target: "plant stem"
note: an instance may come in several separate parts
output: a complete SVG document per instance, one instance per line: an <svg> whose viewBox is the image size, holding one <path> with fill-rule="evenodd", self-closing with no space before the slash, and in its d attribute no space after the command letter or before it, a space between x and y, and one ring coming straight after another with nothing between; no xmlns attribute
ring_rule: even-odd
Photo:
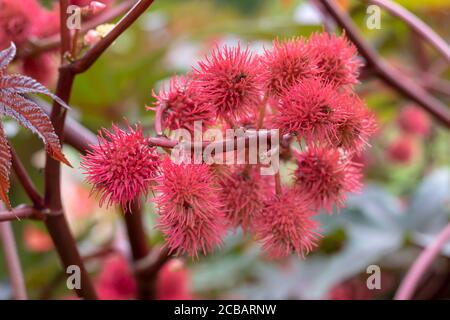
<svg viewBox="0 0 450 320"><path fill-rule="evenodd" d="M50 211L45 220L46 226L55 246L65 270L70 266L78 266L80 271L81 288L75 289L79 297L87 299L97 299L94 287L84 265L69 227L62 207L60 181L60 163L47 155L46 159L45 176L45 193L44 204ZM61 67L59 71L59 75L56 92L56 95L65 102L69 101L71 91L75 75L71 70ZM61 61L64 63L66 53L69 52L71 43L70 38L70 33L65 24L67 17L68 0L60 0L61 31ZM63 142L63 135L66 110L60 106L57 102L54 102L50 117L56 133L60 139L61 145Z"/></svg>
<svg viewBox="0 0 450 320"><path fill-rule="evenodd" d="M275 185L275 191L276 195L281 195L282 191L281 180L280 173L278 172L274 175Z"/></svg>
<svg viewBox="0 0 450 320"><path fill-rule="evenodd" d="M421 253L412 266L403 280L394 298L397 300L407 300L412 298L415 291L419 283L423 276L440 252L442 248L450 239L450 224L448 224L436 237L434 241Z"/></svg>
<svg viewBox="0 0 450 320"><path fill-rule="evenodd" d="M105 11L84 23L81 27L80 33L83 34L90 30L95 28L100 25L107 23L113 20L127 12L136 2L136 0L126 0L128 1L123 1L115 6ZM44 39L38 41L34 43L30 44L29 48L25 48L25 49L18 52L18 58L22 58L30 56L34 56L57 48L60 46L61 42L60 36L57 34Z"/></svg>
<svg viewBox="0 0 450 320"><path fill-rule="evenodd" d="M393 15L399 18L407 24L412 30L430 43L435 49L439 51L446 60L450 63L450 47L445 40L441 38L438 34L425 23L420 19L412 13L400 5L392 1L388 0L367 0L371 3L380 6Z"/></svg>
<svg viewBox="0 0 450 320"><path fill-rule="evenodd" d="M365 58L370 67L373 67L379 78L403 95L418 104L430 113L445 126L450 128L450 113L447 107L441 102L426 92L423 88L412 81L400 71L395 69L385 62L369 44L365 40L359 32L357 28L348 15L338 8L335 2L330 0L320 0L323 5L335 20L345 31L348 37L355 45L358 49L359 53Z"/></svg>
<svg viewBox="0 0 450 320"><path fill-rule="evenodd" d="M139 0L133 7L117 24L109 33L96 44L87 51L82 57L71 64L67 66L76 73L81 73L87 70L120 35L132 25L153 2L155 0Z"/></svg>
<svg viewBox="0 0 450 320"><path fill-rule="evenodd" d="M15 208L11 210L5 211L1 211L0 214L0 222L9 221L19 220L24 219L37 219L41 220L43 215L42 213L38 211L34 208L33 207L25 206L26 207L21 207Z"/></svg>
<svg viewBox="0 0 450 320"><path fill-rule="evenodd" d="M2 243L6 262L12 289L14 296L16 300L27 300L27 294L22 269L17 251L16 243L14 237L13 231L10 222L0 222L0 239Z"/></svg>
<svg viewBox="0 0 450 320"><path fill-rule="evenodd" d="M80 288L76 288L75 291L80 298L91 300L97 299L94 287L84 265L71 232L66 219L62 211L59 213L54 213L45 219L45 223L65 270L70 266L78 266L80 271L80 279L81 284Z"/></svg>
<svg viewBox="0 0 450 320"><path fill-rule="evenodd" d="M133 259L134 264L138 263L140 260L145 259L150 252L150 247L147 241L147 238L142 219L142 214L140 204L140 202L137 198L128 209L124 210L124 218ZM138 285L138 298L141 299L146 300L154 298L155 292L154 287L150 280L147 276L135 272L136 282Z"/></svg>
<svg viewBox="0 0 450 320"><path fill-rule="evenodd" d="M40 209L44 209L44 201L42 197L34 185L31 179L27 173L20 159L14 149L10 146L10 150L12 158L12 166L15 173L17 177L31 201L32 201L35 208Z"/></svg>

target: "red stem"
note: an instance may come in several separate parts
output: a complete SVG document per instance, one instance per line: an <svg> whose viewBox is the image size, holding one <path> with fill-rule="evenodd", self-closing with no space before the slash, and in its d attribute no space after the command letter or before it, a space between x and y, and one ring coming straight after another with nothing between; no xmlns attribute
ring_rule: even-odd
<svg viewBox="0 0 450 320"><path fill-rule="evenodd" d="M129 1L124 1L93 18L84 23L81 27L80 33L83 34L90 30L95 28L100 25L107 23L113 20L127 12L136 2L135 0L127 0ZM59 47L61 43L60 35L56 34L45 39L39 40L35 42L30 44L29 48L25 48L18 52L18 58L22 58L35 55L55 49Z"/></svg>
<svg viewBox="0 0 450 320"><path fill-rule="evenodd" d="M10 146L10 150L12 158L12 166L15 173L17 177L31 201L32 201L35 208L40 209L44 209L44 201L42 197L34 185L31 179L27 173L20 159L13 148Z"/></svg>
<svg viewBox="0 0 450 320"><path fill-rule="evenodd" d="M150 252L150 247L148 243L147 238L142 219L143 219L139 200L134 200L131 207L124 211L124 218L133 259L134 264L137 264L140 260L145 259ZM154 286L150 278L136 272L135 273L136 282L138 285L138 299L147 300L154 298L155 291Z"/></svg>
<svg viewBox="0 0 450 320"><path fill-rule="evenodd" d="M439 51L446 60L450 63L450 47L445 40L441 38L438 34L425 23L420 19L412 13L400 5L393 2L389 0L367 0L371 3L380 6L393 15L399 18L407 24L410 28L424 39L428 41L435 49Z"/></svg>
<svg viewBox="0 0 450 320"><path fill-rule="evenodd" d="M77 73L81 73L89 69L92 65L115 40L137 20L142 14L153 2L153 0L139 0L133 7L117 24L109 33L96 44L87 51L81 58L77 60L73 63L67 66L74 72Z"/></svg>
<svg viewBox="0 0 450 320"><path fill-rule="evenodd" d="M280 173L278 172L274 175L275 185L275 191L276 195L281 195L282 191L281 180Z"/></svg>
<svg viewBox="0 0 450 320"><path fill-rule="evenodd" d="M0 222L9 221L19 220L24 219L42 219L43 217L43 213L36 210L35 208L27 206L23 206L25 207L21 207L15 208L11 210L0 212Z"/></svg>
<svg viewBox="0 0 450 320"><path fill-rule="evenodd" d="M341 11L334 1L326 0L320 0L323 5L339 25L345 30L348 37L355 45L358 49L359 53L363 56L371 67L373 67L379 77L385 82L406 97L417 103L430 113L446 127L450 127L450 113L447 107L437 99L430 95L420 86L416 84L400 71L395 69L384 61L377 53L365 40L359 32L355 25L348 15Z"/></svg>
<svg viewBox="0 0 450 320"><path fill-rule="evenodd" d="M158 136L163 136L162 116L163 115L164 107L160 105L159 104L156 108L155 115L155 119L154 124L155 134Z"/></svg>
<svg viewBox="0 0 450 320"><path fill-rule="evenodd" d="M402 282L395 296L395 300L404 300L411 299L419 283L423 276L440 252L442 248L450 239L450 224L448 224L437 236L433 242L422 252L413 264L405 277Z"/></svg>
<svg viewBox="0 0 450 320"><path fill-rule="evenodd" d="M18 254L13 232L10 222L2 222L0 225L0 239L2 243L6 262L12 289L14 296L16 300L27 300L27 295L23 273L20 261Z"/></svg>
<svg viewBox="0 0 450 320"><path fill-rule="evenodd" d="M84 265L69 227L63 211L61 199L60 176L60 163L47 155L46 159L45 176L45 194L44 203L50 212L45 219L45 223L65 270L70 266L76 265L80 268L81 287L76 289L76 293L80 298L93 299L97 298L94 287ZM60 68L56 92L56 95L65 102L69 101L71 91L74 79L74 74L70 69ZM69 3L69 0L60 0L61 26L61 60L64 61L64 56L70 49L71 42L70 33L65 24L67 8ZM56 101L53 106L50 118L52 122L56 133L59 137L62 145L63 141L63 135L66 112Z"/></svg>

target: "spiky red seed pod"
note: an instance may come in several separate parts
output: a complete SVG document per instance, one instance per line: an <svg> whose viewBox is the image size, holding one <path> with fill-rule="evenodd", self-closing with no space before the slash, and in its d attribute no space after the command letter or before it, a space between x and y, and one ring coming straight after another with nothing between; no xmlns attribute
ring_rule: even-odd
<svg viewBox="0 0 450 320"><path fill-rule="evenodd" d="M13 0L0 0L0 49L3 49L11 43L9 42L13 42L18 46L24 43L35 31L36 23L41 14L41 9L37 0L25 0L21 1Z"/></svg>
<svg viewBox="0 0 450 320"><path fill-rule="evenodd" d="M398 119L398 123L400 127L404 132L408 134L412 134L420 136L425 137L429 134L431 127L431 119L423 110L418 107L413 105L405 106L401 111Z"/></svg>
<svg viewBox="0 0 450 320"><path fill-rule="evenodd" d="M282 95L280 103L277 107L278 111L273 118L273 127L281 130L282 134L289 134L296 135L304 139L308 142L320 141L322 142L331 141L331 137L335 135L335 127L336 121L339 117L340 110L338 100L338 94L332 86L323 83L317 79L307 79L292 87Z"/></svg>
<svg viewBox="0 0 450 320"><path fill-rule="evenodd" d="M159 300L189 300L194 297L191 293L190 282L191 275L189 270L181 259L171 259L162 267L157 276L156 289L156 298Z"/></svg>
<svg viewBox="0 0 450 320"><path fill-rule="evenodd" d="M357 57L357 49L344 35L340 36L333 35L326 33L314 33L309 39L308 46L312 55L316 58L319 76L325 81L338 86L358 83L359 69L362 64Z"/></svg>
<svg viewBox="0 0 450 320"><path fill-rule="evenodd" d="M309 48L302 38L293 38L282 42L275 39L272 50L265 50L265 54L261 59L262 80L270 97L277 97L294 85L305 79L314 77L317 73L316 61L314 56L310 53Z"/></svg>
<svg viewBox="0 0 450 320"><path fill-rule="evenodd" d="M162 163L163 174L158 178L159 185L156 189L159 193L155 199L159 212L159 227L165 235L169 249L177 254L185 253L197 258L199 250L205 254L221 243L225 231L225 220L222 206L218 193L219 189L215 186L213 177L207 165L187 164L175 164L167 158Z"/></svg>
<svg viewBox="0 0 450 320"><path fill-rule="evenodd" d="M323 207L330 215L334 204L338 209L344 207L347 193L360 191L361 185L360 181L362 174L359 166L354 163L338 150L328 147L310 147L304 152L297 155L297 162L298 166L295 172L295 184L299 191L310 199L316 209Z"/></svg>
<svg viewBox="0 0 450 320"><path fill-rule="evenodd" d="M113 124L111 132L105 129L99 132L98 141L98 145L91 145L91 148L85 156L82 156L81 167L84 169L87 176L86 180L93 185L93 189L100 194L100 205L106 203L107 207L113 204L118 204L125 208L137 197L142 195L147 196L148 192L151 188L158 173L160 161L160 157L155 148L149 146L148 138L143 137L142 128L139 124L134 129L128 124L128 132L120 128Z"/></svg>
<svg viewBox="0 0 450 320"><path fill-rule="evenodd" d="M254 222L260 215L264 205L263 203L269 195L269 190L273 190L272 185L258 173L259 168L250 168L243 166L234 170L220 182L222 198L225 208L225 214L232 227L236 228L240 225L244 231L250 231L253 227Z"/></svg>
<svg viewBox="0 0 450 320"><path fill-rule="evenodd" d="M363 101L355 94L351 92L340 94L338 101L340 111L336 121L335 134L332 138L332 143L335 147L344 149L349 152L354 152L359 153L365 149L369 144L368 140L376 131L378 126L374 115L365 105Z"/></svg>
<svg viewBox="0 0 450 320"><path fill-rule="evenodd" d="M96 281L96 289L100 299L107 300L126 300L136 298L137 288L131 269L126 259L120 255L115 255L109 257L103 261L101 270Z"/></svg>
<svg viewBox="0 0 450 320"><path fill-rule="evenodd" d="M163 127L172 130L183 128L189 130L192 134L194 131L194 121L202 121L202 127L206 128L214 123L215 114L210 103L202 99L190 76L175 76L170 81L168 90L161 89L157 96L154 92L153 95L156 99L154 108L147 108L153 110L156 108L163 108L162 115L162 123Z"/></svg>
<svg viewBox="0 0 450 320"><path fill-rule="evenodd" d="M311 251L317 246L320 235L317 231L319 223L311 218L317 213L311 211L309 199L291 190L284 190L281 195L276 195L264 202L264 208L259 219L256 220L255 230L256 236L262 243L263 247L270 257L275 258L285 257L293 253L303 257Z"/></svg>
<svg viewBox="0 0 450 320"><path fill-rule="evenodd" d="M37 56L27 57L23 59L21 67L23 73L35 79L41 83L47 86L51 86L55 82L58 68L57 58L51 53L44 53Z"/></svg>
<svg viewBox="0 0 450 320"><path fill-rule="evenodd" d="M411 136L405 135L398 138L388 147L387 151L387 155L390 160L396 163L403 164L408 164L413 160L417 153L417 146Z"/></svg>
<svg viewBox="0 0 450 320"><path fill-rule="evenodd" d="M259 64L257 58L251 54L248 48L242 50L239 44L235 47L225 46L221 48L217 47L212 51L211 55L206 57L203 61L199 62L198 68L194 70L194 75L199 86L200 93L205 101L210 102L217 116L225 120L234 121L252 114L260 104L261 96L260 83L258 69Z"/></svg>

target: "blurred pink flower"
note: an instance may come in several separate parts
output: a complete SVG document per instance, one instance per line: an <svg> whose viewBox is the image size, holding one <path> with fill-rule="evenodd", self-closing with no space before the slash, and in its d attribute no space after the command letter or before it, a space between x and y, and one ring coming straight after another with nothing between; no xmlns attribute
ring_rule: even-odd
<svg viewBox="0 0 450 320"><path fill-rule="evenodd" d="M136 284L134 278L127 261L125 258L119 255L115 255L109 257L104 260L99 274L96 280L96 287L99 298L105 300L126 300L136 298Z"/></svg>
<svg viewBox="0 0 450 320"><path fill-rule="evenodd" d="M159 272L156 285L157 299L162 300L188 300L193 298L193 297L190 291L190 272L186 267L181 259L172 259L165 264Z"/></svg>
<svg viewBox="0 0 450 320"><path fill-rule="evenodd" d="M30 77L35 79L46 86L52 86L56 80L57 71L58 67L58 62L57 62L53 53L49 52L50 53L44 53L37 56L30 56L25 58L22 62L21 66L22 72Z"/></svg>
<svg viewBox="0 0 450 320"><path fill-rule="evenodd" d="M419 136L425 137L429 134L431 127L431 120L427 113L426 113L419 107L412 105L404 107L401 111L398 119L398 123L400 127L405 133L418 135Z"/></svg>
<svg viewBox="0 0 450 320"><path fill-rule="evenodd" d="M395 140L388 148L387 155L389 159L396 163L407 164L411 162L416 155L418 150L414 140L410 136L404 135Z"/></svg>
<svg viewBox="0 0 450 320"><path fill-rule="evenodd" d="M24 244L26 248L30 251L40 253L50 251L53 247L53 243L51 237L46 232L35 226L27 224L24 228L23 233Z"/></svg>

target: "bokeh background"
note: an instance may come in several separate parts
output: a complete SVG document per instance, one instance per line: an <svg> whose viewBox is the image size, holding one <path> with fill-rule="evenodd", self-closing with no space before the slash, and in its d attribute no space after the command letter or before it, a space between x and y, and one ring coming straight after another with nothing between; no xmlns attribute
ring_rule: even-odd
<svg viewBox="0 0 450 320"><path fill-rule="evenodd" d="M331 216L321 214L324 237L319 248L304 259L294 257L280 261L268 260L251 238L239 232L229 234L222 249L196 261L179 259L183 271L180 276L191 298L333 299L391 299L400 281L418 254L450 219L450 133L426 113L375 78L364 76L356 89L379 118L380 130L371 142L372 148L357 160L365 164L364 190L359 194L350 196L346 208ZM144 107L153 103L152 90L156 90L175 74L185 73L217 43L235 44L239 41L257 52L270 47L272 39L307 35L323 29L319 12L307 0L172 0L156 2L140 20L117 41L88 72L77 77L71 102L74 107L70 115L95 132L102 127L110 127L112 122L121 122L125 116L131 123L140 121L149 133L153 128L153 113ZM422 46L404 23L382 12L381 29L369 30L365 23L367 4L363 1L341 1L340 6L351 15L363 34L388 62L405 72L416 81L423 81L430 91L448 105L450 101L450 69L430 47ZM77 238L81 252L87 255L101 247L127 251L126 235L119 212L114 209L98 208L96 197L90 197L90 187L83 182L78 153L66 145L64 149L75 169L63 168L63 200L72 229ZM39 222L21 221L13 224L30 296L34 298L62 298L70 296L55 252L43 226ZM6 121L5 126L11 142L21 156L38 187L43 188L44 151L37 138L11 121ZM398 2L418 15L446 40L450 40L450 0L403 0ZM450 243L436 261L416 294L416 298L450 297ZM366 286L366 267L374 264L380 266L382 273L382 290L368 290ZM162 243L162 235L154 229L155 215L151 204L145 204L144 211L151 244ZM0 299L8 299L11 294L2 254L0 254ZM25 203L28 199L14 177L10 196L13 204ZM103 260L94 257L86 262L93 275L102 273ZM281 170L285 184L290 182L289 169L294 165L286 162ZM434 83L425 79L426 73L444 79ZM422 52L429 56L424 62Z"/></svg>

